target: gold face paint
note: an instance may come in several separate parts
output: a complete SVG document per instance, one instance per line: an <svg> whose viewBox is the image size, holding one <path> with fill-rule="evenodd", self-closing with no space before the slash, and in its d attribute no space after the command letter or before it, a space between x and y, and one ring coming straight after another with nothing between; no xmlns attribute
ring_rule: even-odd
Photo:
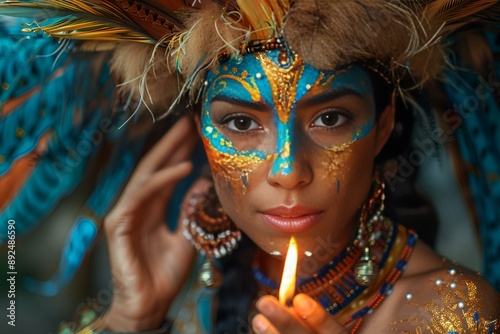
<svg viewBox="0 0 500 334"><path fill-rule="evenodd" d="M345 161L349 159L349 157L352 152L351 147L350 149L352 143L347 143L331 149L326 150L324 155L325 157L321 163L324 173L320 176L324 179L330 179L333 173L339 173L341 167L346 165Z"/></svg>
<svg viewBox="0 0 500 334"><path fill-rule="evenodd" d="M269 82L271 88L273 104L279 119L281 123L287 123L294 104L296 103L296 98L299 80L301 77L304 70L304 62L295 54L290 66L285 68L277 64L265 54L259 53L257 57L261 63L266 77Z"/></svg>
<svg viewBox="0 0 500 334"><path fill-rule="evenodd" d="M227 80L233 80L239 83L250 95L252 102L258 102L262 100L262 98L259 89L256 83L254 78L249 78L249 81L245 80L247 76L242 74L241 78L235 75L227 74L221 74L213 84L215 88L218 84L218 90L219 92L223 90L227 87ZM243 73L245 72L247 71L243 71Z"/></svg>
<svg viewBox="0 0 500 334"><path fill-rule="evenodd" d="M233 190L239 189L243 193L248 183L249 174L259 165L263 162L262 158L252 154L244 155L237 155L224 153L214 147L210 141L206 138L203 138L203 142L207 153L208 160L214 174L230 183ZM224 145L230 145L229 141Z"/></svg>

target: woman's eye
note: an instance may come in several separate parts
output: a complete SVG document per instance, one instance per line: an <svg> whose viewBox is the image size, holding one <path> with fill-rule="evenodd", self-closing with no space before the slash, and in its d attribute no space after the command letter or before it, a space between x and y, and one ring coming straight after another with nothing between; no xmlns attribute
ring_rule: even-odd
<svg viewBox="0 0 500 334"><path fill-rule="evenodd" d="M345 123L348 119L349 118L337 112L329 111L331 112L326 112L322 114L312 122L311 126L314 127L325 127L332 128L340 126Z"/></svg>
<svg viewBox="0 0 500 334"><path fill-rule="evenodd" d="M259 129L261 126L256 122L250 118L245 116L235 116L228 119L223 122L225 126L234 131L241 132L249 131Z"/></svg>

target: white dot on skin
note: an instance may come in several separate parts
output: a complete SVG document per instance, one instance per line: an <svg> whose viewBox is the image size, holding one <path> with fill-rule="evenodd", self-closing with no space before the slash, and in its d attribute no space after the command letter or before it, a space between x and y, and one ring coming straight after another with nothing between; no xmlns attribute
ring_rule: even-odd
<svg viewBox="0 0 500 334"><path fill-rule="evenodd" d="M311 87L311 85L309 84L308 85L307 83L306 88L308 91Z"/></svg>
<svg viewBox="0 0 500 334"><path fill-rule="evenodd" d="M438 286L442 284L442 281L438 279L438 281L437 279L435 283L437 284L435 285L439 285Z"/></svg>
<svg viewBox="0 0 500 334"><path fill-rule="evenodd" d="M411 300L412 299L412 295L413 294L410 293L406 294L406 298L407 300Z"/></svg>
<svg viewBox="0 0 500 334"><path fill-rule="evenodd" d="M256 75L255 75L257 79L261 79L262 78L262 74L260 73L256 73Z"/></svg>
<svg viewBox="0 0 500 334"><path fill-rule="evenodd" d="M459 302L458 305L458 307L462 309L463 307L464 309L465 304L463 302Z"/></svg>
<svg viewBox="0 0 500 334"><path fill-rule="evenodd" d="M312 252L308 251L305 251L304 254L308 257L312 256Z"/></svg>
<svg viewBox="0 0 500 334"><path fill-rule="evenodd" d="M452 269L449 271L450 275L455 275L456 274L456 270L454 269Z"/></svg>
<svg viewBox="0 0 500 334"><path fill-rule="evenodd" d="M275 250L276 251L272 251L271 254L274 255L281 255L281 253L279 251Z"/></svg>
<svg viewBox="0 0 500 334"><path fill-rule="evenodd" d="M208 86L209 84L208 80L207 82L206 80L204 83L205 86Z"/></svg>
<svg viewBox="0 0 500 334"><path fill-rule="evenodd" d="M450 287L454 289L454 287L455 289L457 285L456 284L456 283L452 283L451 282Z"/></svg>

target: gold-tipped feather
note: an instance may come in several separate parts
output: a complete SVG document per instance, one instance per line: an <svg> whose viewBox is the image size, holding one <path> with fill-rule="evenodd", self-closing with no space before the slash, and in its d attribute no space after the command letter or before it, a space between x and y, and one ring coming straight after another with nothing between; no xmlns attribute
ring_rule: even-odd
<svg viewBox="0 0 500 334"><path fill-rule="evenodd" d="M158 1L149 1L155 5L149 5L144 1L106 0L99 1L95 0L38 0L36 1L8 1L0 3L0 12L5 14L26 17L42 17L41 21L34 27L25 28L26 31L42 31L53 37L71 39L105 41L123 41L146 42L154 44L159 40L170 34L175 34L184 28L182 23L173 9L180 10L187 7L184 0L168 0L163 4ZM56 23L43 23L44 18L61 17Z"/></svg>
<svg viewBox="0 0 500 334"><path fill-rule="evenodd" d="M288 0L264 0L258 1L236 0L239 7L239 11L245 23L247 23L252 29L252 37L255 39L264 39L272 37L281 28L284 18L290 7L290 4Z"/></svg>
<svg viewBox="0 0 500 334"><path fill-rule="evenodd" d="M476 19L475 15L495 5L499 4L499 0L435 0L424 7L423 15L433 27L438 27L443 25L443 29L442 33L449 33L459 28L468 23L472 22Z"/></svg>
<svg viewBox="0 0 500 334"><path fill-rule="evenodd" d="M50 36L55 38L70 39L85 41L101 42L110 41L114 42L121 41L127 41L147 43L152 43L152 40L143 34L137 33L128 29L120 27L114 27L107 24L81 19L65 19L48 25L38 24L34 23L22 29L25 32L38 32L42 31Z"/></svg>

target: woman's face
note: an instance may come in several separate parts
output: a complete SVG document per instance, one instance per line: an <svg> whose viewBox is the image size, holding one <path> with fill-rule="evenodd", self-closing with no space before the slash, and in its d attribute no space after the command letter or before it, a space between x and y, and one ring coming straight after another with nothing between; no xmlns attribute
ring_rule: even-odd
<svg viewBox="0 0 500 334"><path fill-rule="evenodd" d="M381 117L377 122L372 86L369 76L363 67L355 65L334 71L320 71L304 63L296 56L278 51L249 54L239 60L232 59L220 65L217 71L208 73L205 84L200 129L221 204L233 221L261 248L271 254L285 254L291 235L296 237L302 262L313 271L312 264L322 265L343 249L353 236L357 212L367 198L372 178L373 161L385 142L392 125L392 117Z"/></svg>

